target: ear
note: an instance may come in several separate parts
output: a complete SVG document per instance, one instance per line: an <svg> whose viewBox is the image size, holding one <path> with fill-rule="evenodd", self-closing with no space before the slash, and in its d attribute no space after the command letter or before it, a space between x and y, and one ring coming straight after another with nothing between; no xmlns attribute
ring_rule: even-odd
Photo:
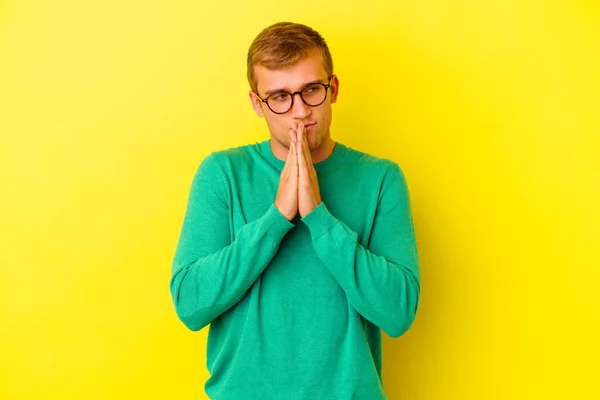
<svg viewBox="0 0 600 400"><path fill-rule="evenodd" d="M339 81L338 76L334 74L332 77L330 91L331 89L331 103L336 103L339 92Z"/></svg>
<svg viewBox="0 0 600 400"><path fill-rule="evenodd" d="M264 115L262 107L262 103L255 93L252 91L250 91L249 94L250 99L254 110L258 117L263 117Z"/></svg>

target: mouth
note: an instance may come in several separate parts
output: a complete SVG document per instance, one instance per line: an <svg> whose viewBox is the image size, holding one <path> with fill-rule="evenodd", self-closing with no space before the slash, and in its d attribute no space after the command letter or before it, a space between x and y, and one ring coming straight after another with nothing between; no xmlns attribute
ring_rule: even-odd
<svg viewBox="0 0 600 400"><path fill-rule="evenodd" d="M308 131L312 129L311 128L315 125L316 125L316 122L308 125L305 125L305 129Z"/></svg>

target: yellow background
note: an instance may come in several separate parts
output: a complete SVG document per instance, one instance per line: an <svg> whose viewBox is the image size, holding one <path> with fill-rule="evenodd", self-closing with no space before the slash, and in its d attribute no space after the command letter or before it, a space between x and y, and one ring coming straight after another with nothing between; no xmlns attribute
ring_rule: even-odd
<svg viewBox="0 0 600 400"><path fill-rule="evenodd" d="M238 2L218 1L5 1L0 2L0 174L1 180L0 399L61 399L204 398L206 329L194 334L176 319L169 292L171 265L192 179L199 162L211 151L268 139L267 125L253 113L247 94L245 59L250 41L267 25L285 19L315 27L328 41L340 81L340 99L334 106L333 138L354 148L397 161L405 173L410 190L422 269L422 294L418 316L411 330L395 341L384 335L384 380L389 399L598 399L600 230L600 6L593 0L527 1L371 0L363 4L339 0Z"/></svg>

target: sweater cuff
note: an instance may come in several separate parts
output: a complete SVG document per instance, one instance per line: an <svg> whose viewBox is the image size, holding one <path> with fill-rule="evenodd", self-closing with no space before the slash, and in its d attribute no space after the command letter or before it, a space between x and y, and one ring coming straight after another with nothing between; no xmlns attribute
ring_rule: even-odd
<svg viewBox="0 0 600 400"><path fill-rule="evenodd" d="M260 228L271 238L278 242L282 240L282 239L289 230L296 225L290 221L282 214L273 202L267 211L263 216L260 224Z"/></svg>
<svg viewBox="0 0 600 400"><path fill-rule="evenodd" d="M340 221L333 216L323 202L321 202L308 214L301 218L301 221L305 223L309 229L312 239L315 240L324 234L336 225Z"/></svg>

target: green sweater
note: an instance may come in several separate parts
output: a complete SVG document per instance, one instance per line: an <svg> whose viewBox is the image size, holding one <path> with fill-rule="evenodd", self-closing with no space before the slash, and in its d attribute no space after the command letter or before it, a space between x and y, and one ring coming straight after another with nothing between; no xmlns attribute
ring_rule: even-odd
<svg viewBox="0 0 600 400"><path fill-rule="evenodd" d="M186 212L173 262L170 289L178 318L191 330L197 331L210 324L207 347L207 367L211 375L203 387L210 398L216 400L294 400L298 399L367 400L383 399L381 329L394 339L407 331L414 321L419 301L420 269L408 190L403 173L395 162L367 154L338 143L329 158L314 165L318 176L322 202L308 215L288 221L274 205L281 171L285 163L272 154L269 139L262 142L210 153L201 163L192 181Z"/></svg>

